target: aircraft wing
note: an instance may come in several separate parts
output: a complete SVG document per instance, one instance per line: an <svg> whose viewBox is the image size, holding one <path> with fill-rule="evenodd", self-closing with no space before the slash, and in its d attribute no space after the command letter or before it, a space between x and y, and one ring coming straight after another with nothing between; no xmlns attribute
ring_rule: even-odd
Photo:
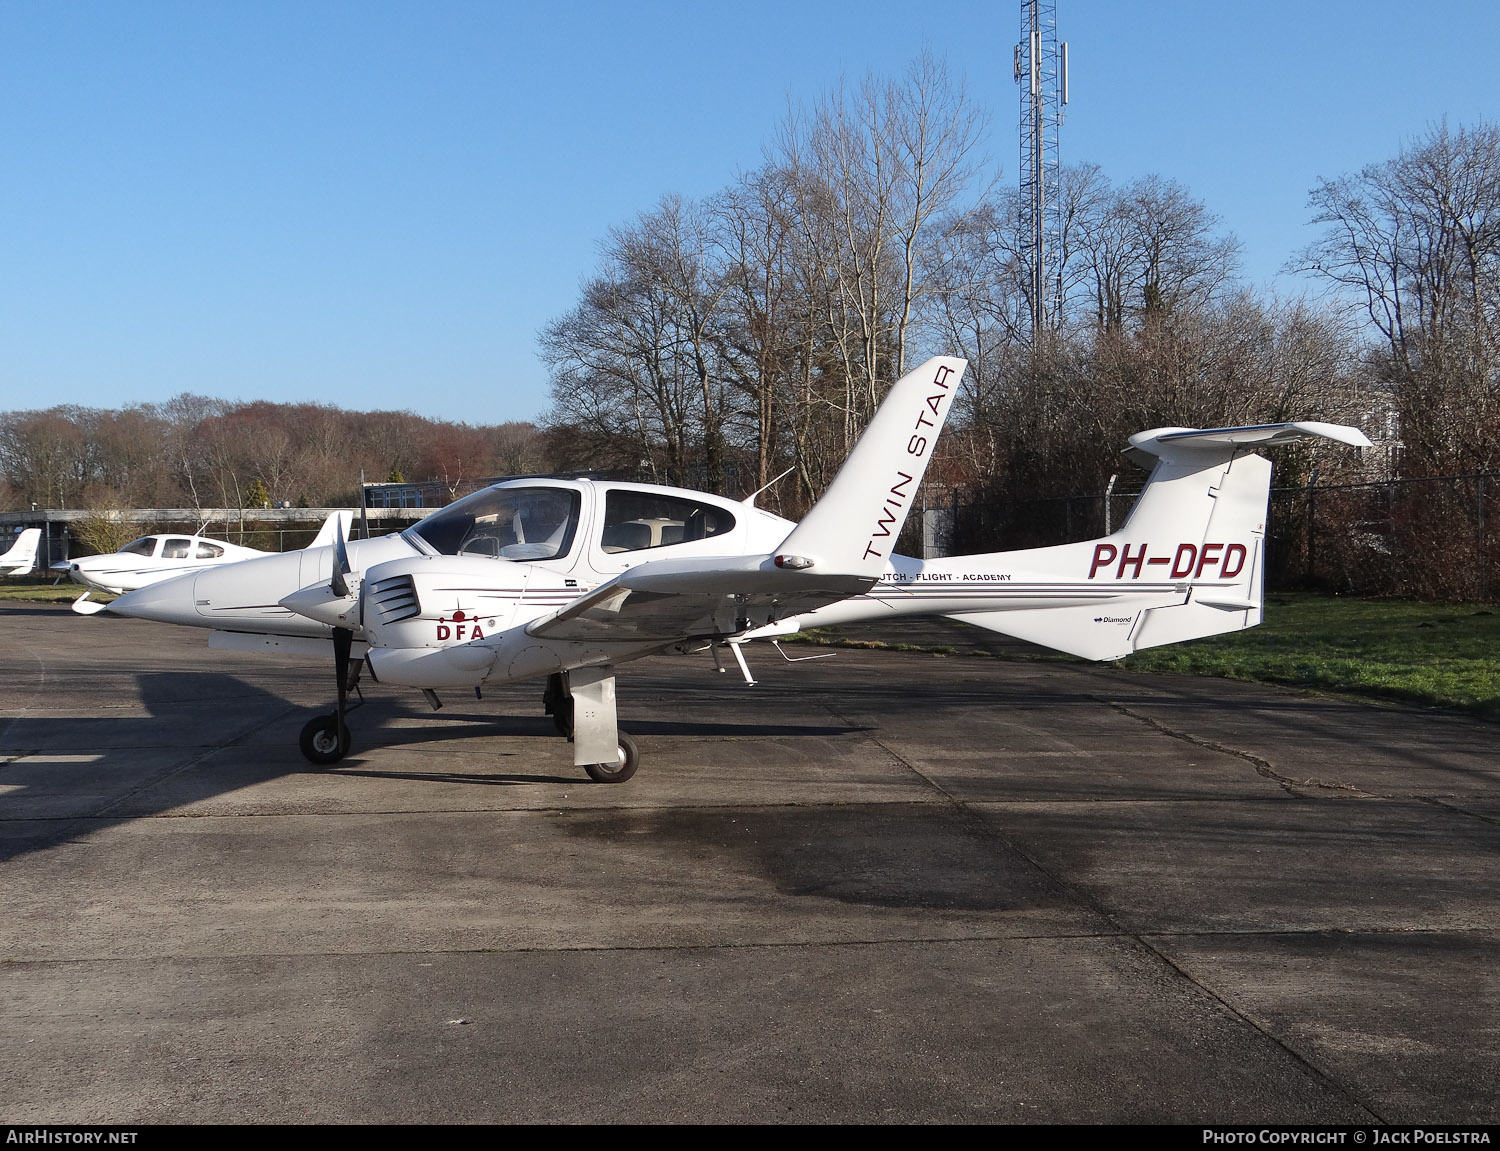
<svg viewBox="0 0 1500 1151"><path fill-rule="evenodd" d="M1369 447L1373 444L1361 430L1349 426L1316 421L1302 421L1273 424L1208 429L1160 428L1131 435L1124 454L1149 471L1158 458L1179 460L1209 457L1229 458L1239 449L1261 446L1277 446L1320 439L1325 439L1359 448Z"/></svg>
<svg viewBox="0 0 1500 1151"><path fill-rule="evenodd" d="M540 638L564 640L654 640L663 642L716 635L734 635L749 626L807 611L868 591L877 582L875 577L844 573L821 574L776 566L774 556L716 557L648 562L631 569L527 627L527 633Z"/></svg>

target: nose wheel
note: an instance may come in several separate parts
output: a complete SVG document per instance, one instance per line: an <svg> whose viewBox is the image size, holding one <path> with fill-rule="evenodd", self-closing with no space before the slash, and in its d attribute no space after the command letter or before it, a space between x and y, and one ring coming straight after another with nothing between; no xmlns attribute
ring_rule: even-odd
<svg viewBox="0 0 1500 1151"><path fill-rule="evenodd" d="M311 719L302 729L299 740L300 751L308 761L319 766L328 766L337 762L347 754L351 745L350 733L346 723L341 722L337 712Z"/></svg>
<svg viewBox="0 0 1500 1151"><path fill-rule="evenodd" d="M333 713L316 717L303 726L299 739L299 748L306 759L315 766L326 767L338 762L348 753L351 745L350 732L345 721L349 688L357 690L359 664L351 665L352 631L335 627L332 635L335 659L335 673L337 688L337 706Z"/></svg>

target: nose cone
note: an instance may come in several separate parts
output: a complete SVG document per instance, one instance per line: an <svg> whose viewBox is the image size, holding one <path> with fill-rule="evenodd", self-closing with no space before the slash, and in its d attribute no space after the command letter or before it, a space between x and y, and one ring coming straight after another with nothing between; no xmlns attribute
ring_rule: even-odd
<svg viewBox="0 0 1500 1151"><path fill-rule="evenodd" d="M203 623L196 611L194 596L195 574L190 573L148 585L121 596L107 605L107 609L114 614L169 623L199 626Z"/></svg>

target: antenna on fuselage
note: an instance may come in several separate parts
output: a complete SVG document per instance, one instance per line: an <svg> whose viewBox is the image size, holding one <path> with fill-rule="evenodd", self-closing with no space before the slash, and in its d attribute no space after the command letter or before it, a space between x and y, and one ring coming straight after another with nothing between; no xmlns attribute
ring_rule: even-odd
<svg viewBox="0 0 1500 1151"><path fill-rule="evenodd" d="M755 499L761 494L773 487L780 479L784 478L788 475L795 469L795 465L789 467L766 484L741 501L746 506L753 507Z"/></svg>
<svg viewBox="0 0 1500 1151"><path fill-rule="evenodd" d="M361 498L360 503L361 525L361 538L365 540L370 539L367 506L367 486L363 469L361 469Z"/></svg>

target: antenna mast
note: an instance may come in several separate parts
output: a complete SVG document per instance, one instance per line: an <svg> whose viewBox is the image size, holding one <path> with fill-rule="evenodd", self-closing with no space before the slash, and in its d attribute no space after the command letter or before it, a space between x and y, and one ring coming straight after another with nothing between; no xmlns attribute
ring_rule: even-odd
<svg viewBox="0 0 1500 1151"><path fill-rule="evenodd" d="M1014 75L1020 89L1020 233L1027 243L1032 340L1060 319L1062 302L1062 227L1059 137L1064 107L1068 101L1067 44L1057 39L1056 0L1021 0L1021 41L1015 46Z"/></svg>

